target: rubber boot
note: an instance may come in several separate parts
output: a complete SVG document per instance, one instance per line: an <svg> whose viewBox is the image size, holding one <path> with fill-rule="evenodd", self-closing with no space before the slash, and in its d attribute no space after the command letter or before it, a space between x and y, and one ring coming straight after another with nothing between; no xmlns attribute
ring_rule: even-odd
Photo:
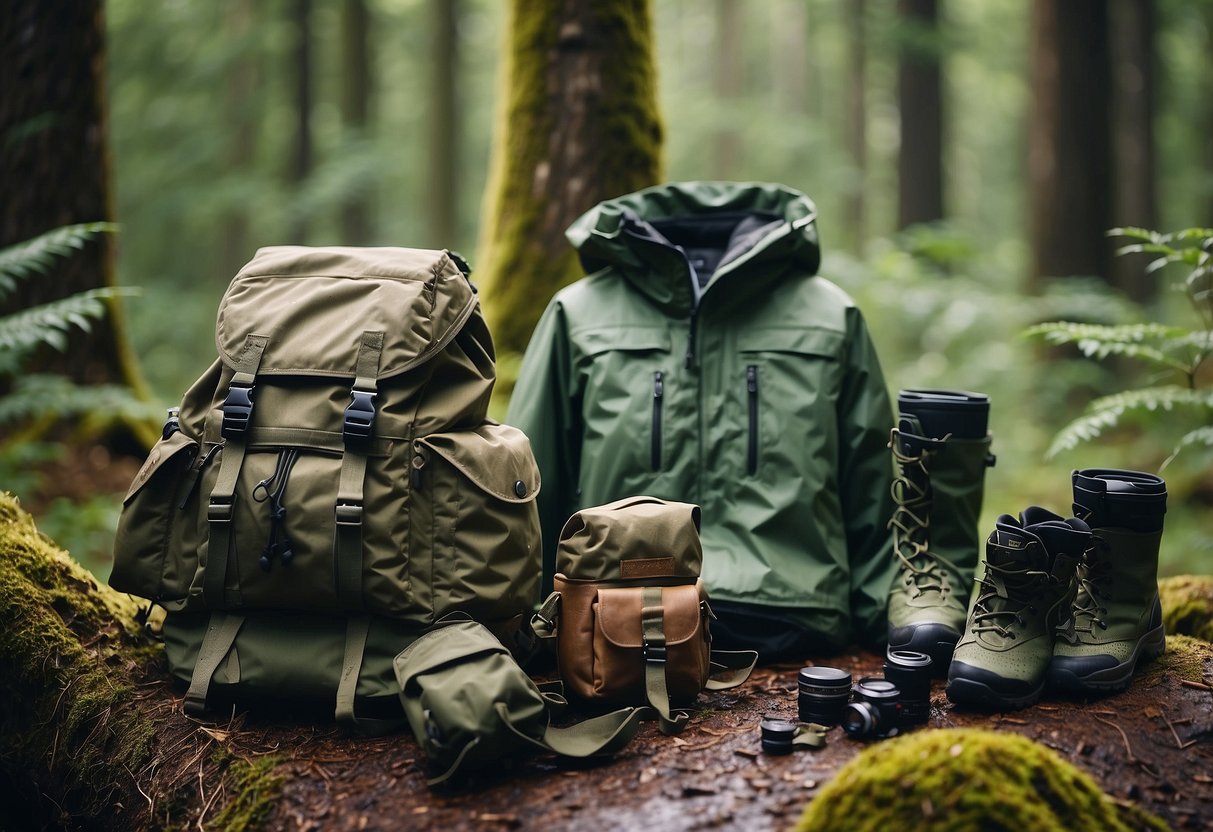
<svg viewBox="0 0 1213 832"><path fill-rule="evenodd" d="M892 490L896 506L890 522L897 573L890 589L888 609L888 639L890 648L928 653L939 672L945 671L964 624L980 547L979 524L986 468L994 464L987 427L989 403L985 395L965 392L904 390L898 395L899 422L890 439L897 471Z"/></svg>
<svg viewBox="0 0 1213 832"><path fill-rule="evenodd" d="M1097 538L1097 545L1086 555L1078 570L1079 585L1071 615L1060 628L1049 675L1050 686L1058 690L1087 695L1103 694L1127 689L1139 664L1165 652L1165 636L1157 587L1157 564L1166 506L1166 484L1161 478L1147 473L1109 469L1086 469L1072 473L1075 515L1087 521Z"/></svg>
<svg viewBox="0 0 1213 832"><path fill-rule="evenodd" d="M1093 535L1085 522L1075 518L1065 519L1040 507L1029 507L1016 519L1008 515L1001 516L987 542L983 574L977 585L977 594L969 610L964 634L956 646L948 674L947 696L954 703L1000 710L1022 708L1035 703L1042 694L1053 654L1056 628L1069 617L1076 589L1075 568L1093 544Z"/></svg>

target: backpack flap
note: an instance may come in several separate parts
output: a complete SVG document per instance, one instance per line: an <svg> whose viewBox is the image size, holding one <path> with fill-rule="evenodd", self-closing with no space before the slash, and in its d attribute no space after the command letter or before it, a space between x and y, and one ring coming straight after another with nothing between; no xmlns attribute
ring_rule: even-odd
<svg viewBox="0 0 1213 832"><path fill-rule="evenodd" d="M561 532L557 552L557 570L569 579L591 581L673 581L691 582L700 576L702 563L702 546L699 538L700 508L691 504L665 501L652 497L638 496L579 511L567 521Z"/></svg>
<svg viewBox="0 0 1213 832"><path fill-rule="evenodd" d="M620 747L636 733L641 715L634 709L625 709L558 730L549 726L548 699L514 661L506 648L482 625L463 619L444 623L409 646L396 657L394 666L404 710L415 738L439 773L429 780L430 786L444 783L457 773L499 764L504 756L538 749L580 758Z"/></svg>
<svg viewBox="0 0 1213 832"><path fill-rule="evenodd" d="M219 308L215 340L221 360L235 370L249 334L269 336L258 374L353 378L358 373L352 345L357 345L364 331L384 332L385 338L376 378L389 378L424 363L452 340L476 309L477 300L466 278L446 252L420 249L279 246L263 248L232 280Z"/></svg>

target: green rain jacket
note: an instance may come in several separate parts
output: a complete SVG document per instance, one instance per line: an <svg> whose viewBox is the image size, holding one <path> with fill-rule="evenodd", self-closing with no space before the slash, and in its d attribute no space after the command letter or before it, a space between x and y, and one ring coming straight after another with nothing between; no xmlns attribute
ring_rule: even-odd
<svg viewBox="0 0 1213 832"><path fill-rule="evenodd" d="M853 638L876 643L884 638L886 597L893 572L887 521L891 514L891 465L886 445L893 417L880 366L860 311L846 293L816 273L820 260L815 206L805 195L777 184L672 183L603 202L576 221L566 232L589 276L561 290L549 304L528 346L506 420L529 435L545 484L538 498L543 529L545 588L551 587L559 528L578 509L641 493L702 506L703 577L713 599L765 605L835 648Z"/></svg>

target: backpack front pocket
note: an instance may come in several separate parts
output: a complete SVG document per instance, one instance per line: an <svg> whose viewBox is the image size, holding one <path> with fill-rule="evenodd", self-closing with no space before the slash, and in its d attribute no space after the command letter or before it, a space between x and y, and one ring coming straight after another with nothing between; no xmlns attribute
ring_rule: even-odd
<svg viewBox="0 0 1213 832"><path fill-rule="evenodd" d="M474 430L430 434L415 441L411 478L409 568L415 585L431 587L433 616L440 617L452 611L463 611L480 622L499 621L528 613L538 599L540 572L540 533L536 498L541 483L527 436L512 427L487 422Z"/></svg>
<svg viewBox="0 0 1213 832"><path fill-rule="evenodd" d="M115 537L114 562L109 584L115 589L157 601L170 602L185 598L197 567L196 506L189 503L189 497L200 467L208 460L198 458L199 443L180 431L176 431L153 447L125 497Z"/></svg>

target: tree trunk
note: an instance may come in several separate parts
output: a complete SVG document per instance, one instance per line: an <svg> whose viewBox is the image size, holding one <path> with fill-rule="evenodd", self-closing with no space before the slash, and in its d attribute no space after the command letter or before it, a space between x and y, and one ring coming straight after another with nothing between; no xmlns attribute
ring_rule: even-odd
<svg viewBox="0 0 1213 832"><path fill-rule="evenodd" d="M899 117L901 141L899 158L898 227L903 229L914 224L938 221L944 217L942 155L943 133L943 104L937 0L899 0L898 9L904 33L900 42L898 82Z"/></svg>
<svg viewBox="0 0 1213 832"><path fill-rule="evenodd" d="M496 131L491 179L486 192L480 275L486 307L499 351L521 353L543 308L555 291L579 275L575 253L564 238L564 230L574 219L600 201L657 183L662 175L661 154L662 128L657 106L649 0L620 0L606 4L589 0L512 0L505 55L504 86Z"/></svg>
<svg viewBox="0 0 1213 832"><path fill-rule="evenodd" d="M846 141L854 172L854 180L845 200L845 221L853 252L862 257L865 238L865 188L867 165L866 104L866 35L865 28L866 0L853 0L845 5L847 39L848 45L846 103Z"/></svg>
<svg viewBox="0 0 1213 832"><path fill-rule="evenodd" d="M1108 59L1108 14L1105 0L1034 0L1032 8L1032 107L1029 130L1030 236L1033 255L1031 281L1038 288L1045 277L1079 275L1109 276L1110 245L1104 234L1111 224L1110 207L1111 196L1110 85Z"/></svg>
<svg viewBox="0 0 1213 832"><path fill-rule="evenodd" d="M289 160L288 179L296 199L304 187L313 167L313 147L311 126L312 88L311 0L293 0L290 9L295 32L295 38L291 57L293 80L295 126ZM307 244L309 218L302 213L296 212L289 233L289 242L296 244Z"/></svg>
<svg viewBox="0 0 1213 832"><path fill-rule="evenodd" d="M366 0L343 0L341 19L341 54L342 68L341 105L342 125L349 138L366 138L370 124L371 60L369 37L370 21ZM370 195L365 188L361 187L341 207L340 225L343 245L366 245L372 238L370 204Z"/></svg>
<svg viewBox="0 0 1213 832"><path fill-rule="evenodd" d="M0 11L0 247L22 241L62 225L114 220L111 160L107 141L104 18L101 0L47 0L35 3L7 3ZM94 322L90 332L73 331L63 356L46 355L42 369L65 373L80 383L125 383L146 397L146 390L127 340L119 303L113 302L108 318ZM79 251L59 260L46 276L25 282L0 305L0 314L55 300L93 288L115 285L115 242L112 235L102 235Z"/></svg>
<svg viewBox="0 0 1213 832"><path fill-rule="evenodd" d="M256 104L259 76L257 59L249 42L255 27L256 12L252 0L236 0L228 5L225 22L227 38L241 45L240 54L231 60L223 93L223 113L228 139L226 158L228 172L251 174L255 156L259 115L256 111ZM251 258L248 209L243 202L228 207L222 226L222 275L233 276Z"/></svg>
<svg viewBox="0 0 1213 832"><path fill-rule="evenodd" d="M736 0L716 0L716 46L714 84L716 103L721 119L717 124L713 141L713 175L720 179L734 179L741 168L743 151L736 107L740 103L743 87L743 68L744 62L740 3Z"/></svg>
<svg viewBox="0 0 1213 832"><path fill-rule="evenodd" d="M427 158L429 185L427 189L425 210L429 223L429 245L433 247L448 247L454 245L458 223L459 150L457 65L459 56L457 27L460 10L459 0L430 0L432 26L429 93L430 101L430 146Z"/></svg>
<svg viewBox="0 0 1213 832"><path fill-rule="evenodd" d="M1113 78L1112 115L1115 168L1115 200L1110 225L1156 228L1158 221L1155 187L1156 175L1154 130L1155 99L1155 48L1156 17L1154 0L1115 0L1110 5L1112 34ZM1117 257L1112 262L1112 283L1137 301L1145 301L1157 295L1158 282L1144 271L1151 258L1147 255Z"/></svg>

